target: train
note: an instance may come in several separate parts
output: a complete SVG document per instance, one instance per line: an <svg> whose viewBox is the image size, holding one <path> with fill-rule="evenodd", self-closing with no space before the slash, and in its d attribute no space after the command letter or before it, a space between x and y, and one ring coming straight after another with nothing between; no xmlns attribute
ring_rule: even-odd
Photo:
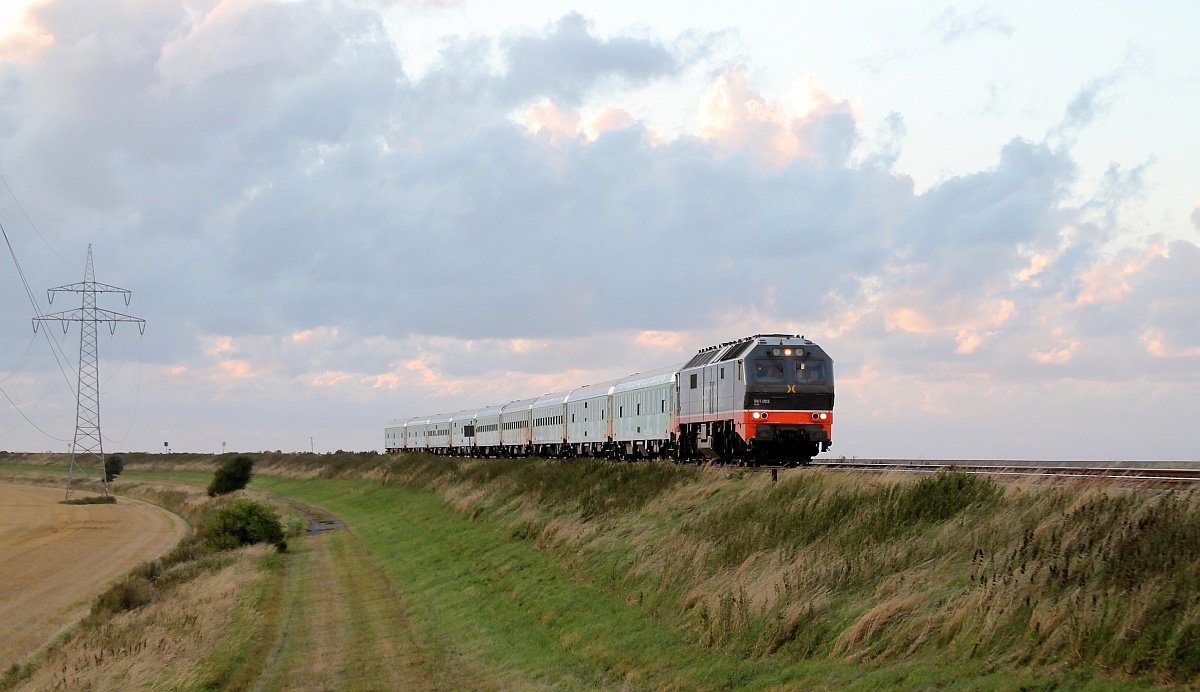
<svg viewBox="0 0 1200 692"><path fill-rule="evenodd" d="M617 379L482 408L391 421L384 427L385 449L390 453L423 451L441 455L480 457L538 456L560 458L576 456L632 460L657 458L684 461L709 461L748 466L769 464L802 465L831 447L835 389L833 360L819 345L801 335L760 334L700 349L686 362Z"/></svg>

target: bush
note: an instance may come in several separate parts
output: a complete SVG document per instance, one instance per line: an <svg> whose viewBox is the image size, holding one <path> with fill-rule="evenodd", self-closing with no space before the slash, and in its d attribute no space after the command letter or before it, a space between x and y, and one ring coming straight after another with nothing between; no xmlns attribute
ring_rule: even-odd
<svg viewBox="0 0 1200 692"><path fill-rule="evenodd" d="M116 498L110 494L105 496L89 496L61 501L60 504L73 505L116 504Z"/></svg>
<svg viewBox="0 0 1200 692"><path fill-rule="evenodd" d="M125 465L122 457L115 455L111 455L105 460L104 464L105 482L112 483L118 475L122 473Z"/></svg>
<svg viewBox="0 0 1200 692"><path fill-rule="evenodd" d="M247 499L238 499L214 511L205 517L200 526L200 532L206 547L212 550L228 550L256 543L272 543L280 550L286 550L285 533L279 516L270 505Z"/></svg>
<svg viewBox="0 0 1200 692"><path fill-rule="evenodd" d="M213 479L208 488L207 492L210 497L231 493L246 487L253 475L253 460L250 456L240 455L225 460L215 473Z"/></svg>
<svg viewBox="0 0 1200 692"><path fill-rule="evenodd" d="M149 604L156 599L157 593L150 580L140 574L130 574L118 581L94 602L91 611L93 616L101 616L121 613L137 609Z"/></svg>

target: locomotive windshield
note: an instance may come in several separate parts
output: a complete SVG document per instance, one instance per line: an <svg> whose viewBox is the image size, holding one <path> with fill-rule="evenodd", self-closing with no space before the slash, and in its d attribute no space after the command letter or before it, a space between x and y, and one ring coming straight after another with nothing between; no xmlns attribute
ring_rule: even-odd
<svg viewBox="0 0 1200 692"><path fill-rule="evenodd" d="M774 382L785 382L785 375L784 364L781 360L773 359L761 358L754 361L754 378L756 382L761 382L765 383Z"/></svg>
<svg viewBox="0 0 1200 692"><path fill-rule="evenodd" d="M752 383L823 384L827 382L826 367L825 360L807 359L756 358L752 362Z"/></svg>
<svg viewBox="0 0 1200 692"><path fill-rule="evenodd" d="M796 383L801 384L816 384L825 382L825 365L824 361L810 360L798 360L795 364Z"/></svg>

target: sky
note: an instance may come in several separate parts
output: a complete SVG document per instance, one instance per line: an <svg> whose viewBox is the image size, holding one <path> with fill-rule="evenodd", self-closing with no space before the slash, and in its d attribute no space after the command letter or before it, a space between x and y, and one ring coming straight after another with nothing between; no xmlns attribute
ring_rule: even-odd
<svg viewBox="0 0 1200 692"><path fill-rule="evenodd" d="M1200 460L1200 94L1200 3L1079 3L691 2L530 2L333 0L0 0L0 218L13 251L0 268L0 450L68 451L74 428L78 328L33 334L33 314L70 309L66 295L47 305L44 289L80 281L90 243L98 281L132 290L132 303L104 295L100 305L146 319L145 336L127 324L100 336L102 417L106 451L382 450L384 424L393 419L500 403L682 362L701 347L758 333L802 333L832 354L838 391L831 458Z"/></svg>

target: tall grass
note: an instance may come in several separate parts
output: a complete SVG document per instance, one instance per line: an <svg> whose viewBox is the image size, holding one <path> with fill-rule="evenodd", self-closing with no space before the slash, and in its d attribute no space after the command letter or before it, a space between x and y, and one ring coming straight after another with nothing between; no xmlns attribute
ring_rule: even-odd
<svg viewBox="0 0 1200 692"><path fill-rule="evenodd" d="M1088 677L1197 682L1200 669L1200 494L1109 487L1073 481L1026 489L1003 486L986 478L951 472L917 478L848 474L809 469L786 472L775 485L766 476L660 464L614 464L589 460L475 460L345 453L274 458L258 462L292 476L369 479L384 488L398 486L437 493L451 510L545 554L577 578L686 633L695 642L718 653L779 663L833 659L883 665L952 666L977 675L1004 668L1052 670ZM341 497L341 507L355 507L353 498Z"/></svg>
<svg viewBox="0 0 1200 692"><path fill-rule="evenodd" d="M390 481L435 489L463 513L511 528L514 539L532 539L586 577L692 632L703 645L748 656L802 660L831 657L878 663L916 658L941 666L971 660L983 670L995 665L1044 666L1192 681L1200 670L1200 495L1111 490L1079 483L1017 491L984 477L949 472L917 478L885 478L807 470L790 473L773 485L765 477L659 464L630 465L591 461L473 460L402 458L389 471Z"/></svg>

